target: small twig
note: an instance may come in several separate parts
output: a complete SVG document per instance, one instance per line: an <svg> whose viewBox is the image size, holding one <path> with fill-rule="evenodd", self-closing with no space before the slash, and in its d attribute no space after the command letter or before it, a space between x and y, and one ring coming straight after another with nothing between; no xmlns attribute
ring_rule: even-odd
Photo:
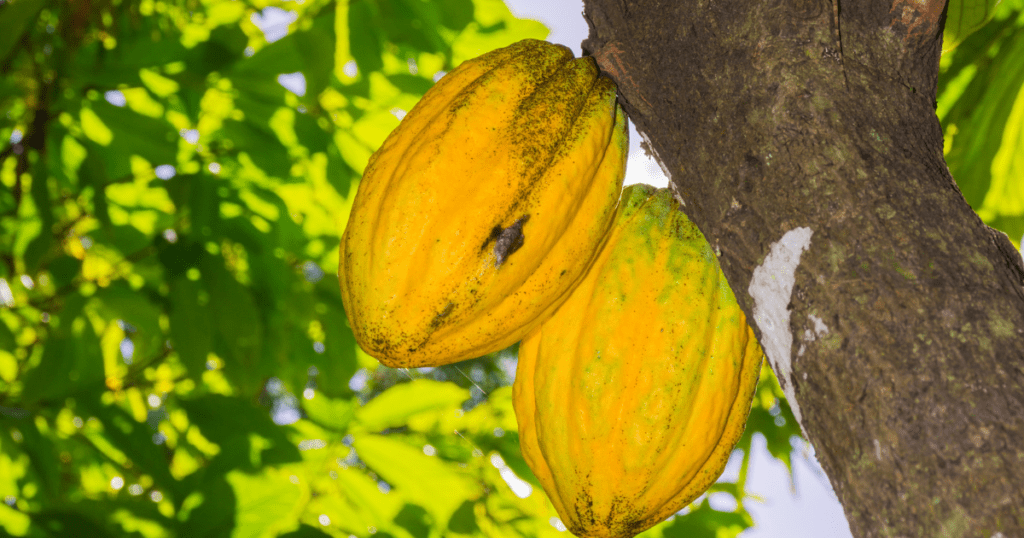
<svg viewBox="0 0 1024 538"><path fill-rule="evenodd" d="M455 364L454 368L471 382L471 384L477 388L485 397L488 393L481 387L472 379L467 375Z"/></svg>

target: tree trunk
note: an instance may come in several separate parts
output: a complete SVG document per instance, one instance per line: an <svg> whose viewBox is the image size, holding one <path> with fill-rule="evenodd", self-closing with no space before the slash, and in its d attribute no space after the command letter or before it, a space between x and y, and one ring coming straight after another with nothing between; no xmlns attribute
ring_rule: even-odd
<svg viewBox="0 0 1024 538"><path fill-rule="evenodd" d="M985 226L962 197L944 162L942 133L935 112L935 93L945 9L944 0L899 0L832 3L828 0L751 1L743 0L586 0L585 14L592 28L584 47L619 84L620 100L665 169L678 198L713 246L736 295L756 331L793 410L842 503L855 537L1024 536L1024 262L1005 236Z"/></svg>

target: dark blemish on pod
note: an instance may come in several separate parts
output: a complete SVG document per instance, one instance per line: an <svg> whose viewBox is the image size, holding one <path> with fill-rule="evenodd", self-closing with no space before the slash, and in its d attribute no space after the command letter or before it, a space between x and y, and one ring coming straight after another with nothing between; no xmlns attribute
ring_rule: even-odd
<svg viewBox="0 0 1024 538"><path fill-rule="evenodd" d="M481 247L481 251L485 251L487 247L492 241L496 241L500 237L503 230L500 225L496 225L491 231L491 232Z"/></svg>
<svg viewBox="0 0 1024 538"><path fill-rule="evenodd" d="M499 268L509 256L523 246L525 237L522 231L524 225L529 219L530 215L525 215L503 231L499 226L495 226L488 240L496 236L495 240L494 253L496 257L495 263L495 267Z"/></svg>
<svg viewBox="0 0 1024 538"><path fill-rule="evenodd" d="M453 312L455 305L454 303L449 302L445 308L434 317L430 324L432 328L436 328L442 324L445 318Z"/></svg>

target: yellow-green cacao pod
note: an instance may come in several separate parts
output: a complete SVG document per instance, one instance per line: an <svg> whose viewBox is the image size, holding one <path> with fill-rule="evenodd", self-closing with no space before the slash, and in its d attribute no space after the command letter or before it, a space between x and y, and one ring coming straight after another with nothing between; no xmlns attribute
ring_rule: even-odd
<svg viewBox="0 0 1024 538"><path fill-rule="evenodd" d="M611 232L587 275L555 313L521 343L513 396L523 456L548 494L563 522L577 537L631 537L674 514L707 489L721 473L744 428L763 354L705 238L680 210L669 191L638 184L625 189Z"/></svg>
<svg viewBox="0 0 1024 538"><path fill-rule="evenodd" d="M370 160L363 175L341 243L340 284L344 305L358 343L365 351L390 367L438 366L491 353L519 341L553 311L585 273L609 227L620 193L628 147L625 115L616 103L616 88L589 57L574 59L570 49L541 41L525 40L466 62L442 78L407 115Z"/></svg>

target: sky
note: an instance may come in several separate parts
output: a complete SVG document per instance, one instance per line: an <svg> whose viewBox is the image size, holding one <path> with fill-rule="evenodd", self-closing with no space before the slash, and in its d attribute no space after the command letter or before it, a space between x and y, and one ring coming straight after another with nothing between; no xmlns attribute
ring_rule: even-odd
<svg viewBox="0 0 1024 538"><path fill-rule="evenodd" d="M752 457L747 484L748 492L760 498L747 500L743 503L754 519L756 526L740 534L740 538L853 538L842 509L826 476L814 456L813 448L802 442L795 446L792 456L793 480L788 477L784 464L772 458L767 451L764 439L758 435L752 442ZM552 31L547 40L569 46L578 57L581 53L580 43L587 37L588 27L582 15L582 0L504 0L515 16L541 21ZM659 187L666 186L668 180L657 163L640 148L641 137L630 124L630 155L627 163L626 184L645 183ZM728 480L738 474L738 461L732 461L722 476ZM712 506L721 509L730 509L725 505L715 506L717 499L712 497Z"/></svg>

